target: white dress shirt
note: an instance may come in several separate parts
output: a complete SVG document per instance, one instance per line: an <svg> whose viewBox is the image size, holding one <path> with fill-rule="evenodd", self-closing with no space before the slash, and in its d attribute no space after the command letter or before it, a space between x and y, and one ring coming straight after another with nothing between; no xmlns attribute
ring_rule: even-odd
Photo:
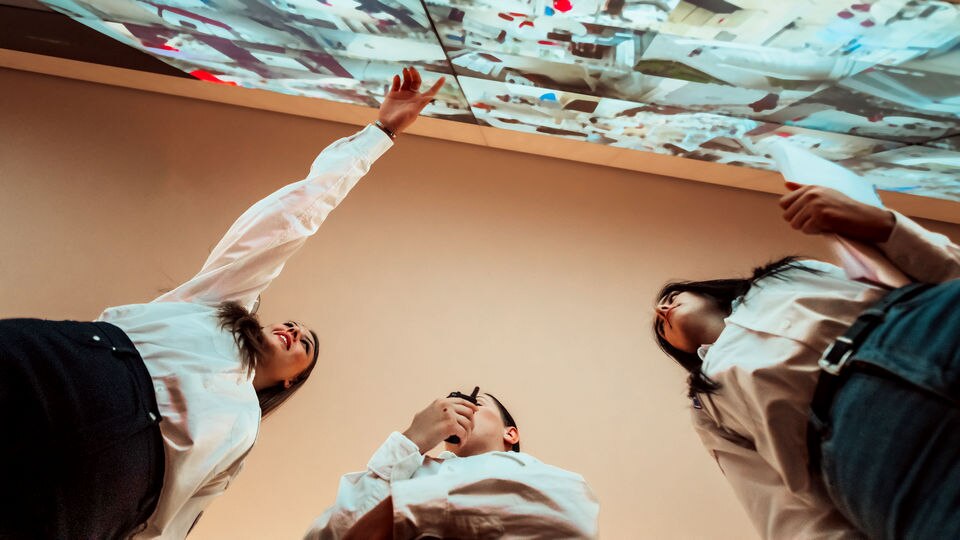
<svg viewBox="0 0 960 540"><path fill-rule="evenodd" d="M370 460L366 471L351 473L342 477L335 504L313 523L305 538L312 540L339 539L362 516L388 497L392 497L394 517L394 536L399 539L424 537L478 539L522 538L565 539L597 538L599 503L582 476L541 462L528 454L516 452L493 452L461 458L450 452L442 452L437 458L421 455L417 445L398 432L393 432Z"/></svg>
<svg viewBox="0 0 960 540"><path fill-rule="evenodd" d="M701 349L704 373L722 386L715 395L699 394L692 410L693 423L704 444L718 464L764 539L815 539L863 537L836 511L819 477L809 474L806 435L809 410L820 371L817 362L825 349L853 323L862 311L888 292L884 288L847 279L842 269L819 261L803 261L804 266L822 271L819 275L793 269L782 274L783 279L769 278L761 280L735 305L717 342ZM900 214L896 214L896 225L888 241L877 245L900 270L918 281L936 283L960 277L960 248L943 235L931 233Z"/></svg>
<svg viewBox="0 0 960 540"><path fill-rule="evenodd" d="M149 303L107 308L98 319L116 325L128 335L140 353L151 376L162 420L159 425L164 443L166 469L158 506L137 538L184 538L210 500L223 492L241 468L242 461L256 440L261 414L252 376L242 367L238 348L231 332L221 329L217 314L218 304L233 300L251 310L261 292L278 276L287 261L318 228L325 218L392 143L382 131L370 125L356 135L334 142L316 158L306 179L290 184L255 204L236 221L214 249L196 277Z"/></svg>

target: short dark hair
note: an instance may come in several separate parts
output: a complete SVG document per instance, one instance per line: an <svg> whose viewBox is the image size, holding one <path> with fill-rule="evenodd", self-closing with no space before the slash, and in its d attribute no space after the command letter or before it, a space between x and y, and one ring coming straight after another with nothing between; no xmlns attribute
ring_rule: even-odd
<svg viewBox="0 0 960 540"><path fill-rule="evenodd" d="M490 393L485 394L492 399L496 404L503 422L506 427L513 427L518 429L517 423L509 412L500 401L500 400ZM511 446L511 451L520 452L520 444L519 441Z"/></svg>

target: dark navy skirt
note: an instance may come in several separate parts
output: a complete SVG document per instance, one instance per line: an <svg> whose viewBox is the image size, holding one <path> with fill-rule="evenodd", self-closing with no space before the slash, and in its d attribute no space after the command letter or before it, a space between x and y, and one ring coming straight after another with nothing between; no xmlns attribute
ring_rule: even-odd
<svg viewBox="0 0 960 540"><path fill-rule="evenodd" d="M0 319L0 532L0 538L41 538L74 539L124 538L137 530L154 511L163 481L164 451L159 425L160 418L151 379L137 350L121 329L104 322L49 321L32 319Z"/></svg>

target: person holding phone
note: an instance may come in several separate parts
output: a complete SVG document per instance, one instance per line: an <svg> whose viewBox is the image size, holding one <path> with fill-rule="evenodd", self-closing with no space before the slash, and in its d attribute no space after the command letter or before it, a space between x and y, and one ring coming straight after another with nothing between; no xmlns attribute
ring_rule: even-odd
<svg viewBox="0 0 960 540"><path fill-rule="evenodd" d="M366 470L345 475L341 479L335 504L313 523L306 536L309 540L400 538L499 538L517 536L528 538L597 538L599 504L582 476L541 462L520 450L520 432L513 417L496 397L488 393L477 394L474 404L469 395L457 393L449 397L435 400L416 415L406 431L392 433L370 459ZM446 450L434 458L427 453L443 441Z"/></svg>

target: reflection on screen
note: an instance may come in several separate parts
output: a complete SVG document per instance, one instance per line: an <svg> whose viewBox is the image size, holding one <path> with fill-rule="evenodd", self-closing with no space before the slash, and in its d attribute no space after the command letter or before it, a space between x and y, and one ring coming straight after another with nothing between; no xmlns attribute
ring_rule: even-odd
<svg viewBox="0 0 960 540"><path fill-rule="evenodd" d="M763 141L781 136L867 176L881 188L960 201L960 6L943 1L731 0L164 0L43 0L53 8L206 81L375 107L382 101L390 77L403 65L416 65L427 81L446 74L448 82L425 115L644 151L765 169L773 167Z"/></svg>

